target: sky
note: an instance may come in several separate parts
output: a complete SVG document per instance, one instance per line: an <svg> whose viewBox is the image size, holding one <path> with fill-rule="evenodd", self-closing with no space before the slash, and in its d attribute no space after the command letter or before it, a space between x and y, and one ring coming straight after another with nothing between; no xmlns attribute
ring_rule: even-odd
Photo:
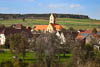
<svg viewBox="0 0 100 67"><path fill-rule="evenodd" d="M90 18L95 19L100 19L100 0L0 0L0 13L4 13L9 14L7 13L16 14L20 14L18 13L23 14L30 14L34 13L38 14L49 13L55 13L70 14L75 14L84 15L88 15Z"/></svg>

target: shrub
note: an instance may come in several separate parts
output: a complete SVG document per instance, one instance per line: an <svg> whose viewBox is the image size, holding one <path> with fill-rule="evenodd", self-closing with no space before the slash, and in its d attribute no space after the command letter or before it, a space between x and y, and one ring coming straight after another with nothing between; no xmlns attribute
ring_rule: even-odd
<svg viewBox="0 0 100 67"><path fill-rule="evenodd" d="M0 67L13 67L13 63L10 61L5 61L7 62L2 62L0 65Z"/></svg>

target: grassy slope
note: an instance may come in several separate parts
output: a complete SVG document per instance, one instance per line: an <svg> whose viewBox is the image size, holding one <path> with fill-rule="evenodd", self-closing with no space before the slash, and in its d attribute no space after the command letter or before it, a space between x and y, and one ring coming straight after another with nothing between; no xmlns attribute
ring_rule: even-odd
<svg viewBox="0 0 100 67"><path fill-rule="evenodd" d="M84 19L78 19L64 18L57 18L56 22L57 24L61 24L62 25L66 28L72 27L76 29L88 29L89 28L90 29L96 27L96 29L99 25L100 27L100 20L96 20ZM13 20L8 20L0 21L1 24L5 24L7 26L11 26L9 25L20 23L26 26L31 26L31 27L35 25L40 25L41 24L42 25L50 23L49 22L49 20L39 19L26 19L26 21L24 22L20 19L17 19Z"/></svg>

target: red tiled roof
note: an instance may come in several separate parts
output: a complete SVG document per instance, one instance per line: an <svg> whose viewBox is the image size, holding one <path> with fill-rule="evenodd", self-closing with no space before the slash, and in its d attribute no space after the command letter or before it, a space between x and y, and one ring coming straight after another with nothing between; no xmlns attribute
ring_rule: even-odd
<svg viewBox="0 0 100 67"><path fill-rule="evenodd" d="M17 29L21 29L22 28L22 24L14 24L13 27Z"/></svg>
<svg viewBox="0 0 100 67"><path fill-rule="evenodd" d="M77 37L76 38L77 40L81 40L84 39L84 36L80 35L83 33L84 34L90 34L93 32L91 30L87 30L83 32L79 32ZM96 39L98 36L97 34L96 34L92 34Z"/></svg>
<svg viewBox="0 0 100 67"><path fill-rule="evenodd" d="M96 34L94 34L92 35L96 38L100 37Z"/></svg>
<svg viewBox="0 0 100 67"><path fill-rule="evenodd" d="M82 40L83 38L83 36L77 36L76 39L78 40Z"/></svg>
<svg viewBox="0 0 100 67"><path fill-rule="evenodd" d="M92 30L87 30L83 32L80 33L88 33L88 34L92 33Z"/></svg>
<svg viewBox="0 0 100 67"><path fill-rule="evenodd" d="M52 25L56 30L60 30L64 28L60 25L58 24L52 24Z"/></svg>
<svg viewBox="0 0 100 67"><path fill-rule="evenodd" d="M47 30L48 25L37 25L34 30L38 31L39 30Z"/></svg>
<svg viewBox="0 0 100 67"><path fill-rule="evenodd" d="M39 30L47 30L48 25L37 25L34 30L38 31ZM57 24L51 24L55 30L61 30L63 27L61 25Z"/></svg>

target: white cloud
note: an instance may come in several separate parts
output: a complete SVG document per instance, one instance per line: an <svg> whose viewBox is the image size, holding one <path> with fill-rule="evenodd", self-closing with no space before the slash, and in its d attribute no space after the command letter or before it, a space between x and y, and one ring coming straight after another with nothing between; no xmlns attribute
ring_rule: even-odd
<svg viewBox="0 0 100 67"><path fill-rule="evenodd" d="M81 8L81 5L79 4L72 4L68 7L71 8Z"/></svg>
<svg viewBox="0 0 100 67"><path fill-rule="evenodd" d="M56 9L63 8L67 5L63 4L50 4L49 3L48 8L51 8L54 9L52 8Z"/></svg>
<svg viewBox="0 0 100 67"><path fill-rule="evenodd" d="M24 0L27 1L33 2L35 0Z"/></svg>
<svg viewBox="0 0 100 67"><path fill-rule="evenodd" d="M55 9L62 9L60 8L67 9L74 9L72 8L77 9L79 9L83 7L79 4L50 4L49 3L48 8L52 9L50 8Z"/></svg>
<svg viewBox="0 0 100 67"><path fill-rule="evenodd" d="M0 10L8 10L8 8L4 7L0 7Z"/></svg>
<svg viewBox="0 0 100 67"><path fill-rule="evenodd" d="M49 5L44 7L47 8L47 12L52 13L67 13L76 14L80 14L84 12L82 11L86 8L85 7L79 4L75 4L67 3L61 3L57 4L47 4ZM42 7L43 7L43 6L42 5Z"/></svg>

